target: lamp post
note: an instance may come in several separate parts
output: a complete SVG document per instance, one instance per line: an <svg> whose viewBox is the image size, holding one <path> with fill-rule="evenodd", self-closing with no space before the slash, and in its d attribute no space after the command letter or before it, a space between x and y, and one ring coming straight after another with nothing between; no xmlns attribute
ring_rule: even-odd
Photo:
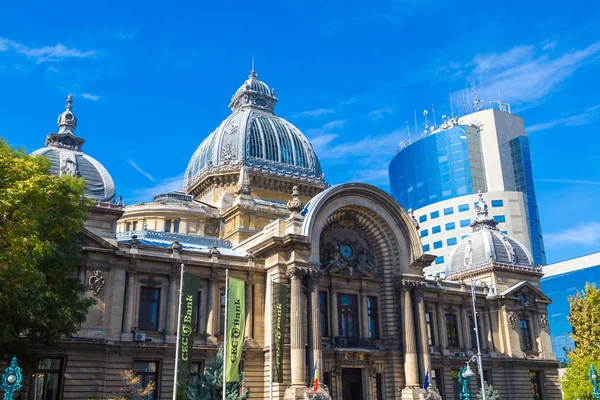
<svg viewBox="0 0 600 400"><path fill-rule="evenodd" d="M18 391L21 387L22 375L22 371L17 362L17 358L18 357L14 356L9 367L5 371L2 376L2 382L0 386L0 389L4 391L4 400L13 400L14 392Z"/></svg>
<svg viewBox="0 0 600 400"><path fill-rule="evenodd" d="M484 383L484 378L482 364L482 358L478 328L478 324L476 306L475 283L472 274L470 278L471 282L472 310L473 312L474 326L476 339L477 349L477 353L475 357L477 362L481 385L482 391L482 399L486 400L486 397ZM493 300L497 298L494 288L482 281L476 281L481 283L483 286L487 287L489 291L486 297L489 300ZM472 357L467 363L467 372L471 370L472 377L474 374L468 365L473 359Z"/></svg>
<svg viewBox="0 0 600 400"><path fill-rule="evenodd" d="M467 365L463 366L459 371L458 377L458 381L461 387L461 390L459 394L459 400L471 400L470 385L470 378L476 374L472 371L467 362Z"/></svg>
<svg viewBox="0 0 600 400"><path fill-rule="evenodd" d="M592 395L594 399L600 399L600 392L598 388L598 375L597 375L594 367L593 364L590 364L590 369L588 374L589 380L593 387L593 391Z"/></svg>

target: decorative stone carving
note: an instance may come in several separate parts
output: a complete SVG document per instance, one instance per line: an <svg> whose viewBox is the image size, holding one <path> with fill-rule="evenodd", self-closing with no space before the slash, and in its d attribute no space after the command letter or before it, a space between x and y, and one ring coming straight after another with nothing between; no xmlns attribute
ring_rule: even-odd
<svg viewBox="0 0 600 400"><path fill-rule="evenodd" d="M473 250L473 244L471 239L468 239L467 244L464 255L464 265L465 267L470 265L472 260L471 257Z"/></svg>
<svg viewBox="0 0 600 400"><path fill-rule="evenodd" d="M102 275L102 272L98 270L95 270L90 277L89 276L88 283L89 287L93 294L97 296L103 287L105 283L105 279Z"/></svg>
<svg viewBox="0 0 600 400"><path fill-rule="evenodd" d="M507 236L502 236L503 245L507 251L509 259L509 261L512 265L518 261L517 258L516 252L514 248L509 241Z"/></svg>
<svg viewBox="0 0 600 400"><path fill-rule="evenodd" d="M288 201L287 206L287 207L290 212L294 212L298 213L301 212L304 206L303 202L299 200L301 199L299 197L300 195L298 186L293 186L292 195L292 200Z"/></svg>
<svg viewBox="0 0 600 400"><path fill-rule="evenodd" d="M169 247L174 254L178 254L183 248L181 244L180 244L178 240L174 240L170 246L171 247Z"/></svg>
<svg viewBox="0 0 600 400"><path fill-rule="evenodd" d="M542 314L540 320L540 325L542 329L546 332L549 332L549 325L548 318L547 314Z"/></svg>
<svg viewBox="0 0 600 400"><path fill-rule="evenodd" d="M408 212L408 214L412 221L416 229L419 230L420 228L420 226L416 218L412 209L409 209Z"/></svg>
<svg viewBox="0 0 600 400"><path fill-rule="evenodd" d="M508 314L508 319L510 326L512 329L516 329L517 325L517 315L515 312L511 311Z"/></svg>
<svg viewBox="0 0 600 400"><path fill-rule="evenodd" d="M132 235L130 240L129 241L128 248L133 249L137 249L140 244L140 241L136 238L139 236L135 235Z"/></svg>
<svg viewBox="0 0 600 400"><path fill-rule="evenodd" d="M408 291L409 291L419 285L416 281L400 279L396 281L394 285L397 290Z"/></svg>
<svg viewBox="0 0 600 400"><path fill-rule="evenodd" d="M423 397L423 400L443 400L442 396L439 394L438 390L430 386L427 390Z"/></svg>
<svg viewBox="0 0 600 400"><path fill-rule="evenodd" d="M250 181L249 176L247 170L243 165L240 171L237 187L235 193L239 195L250 195L252 191L250 184Z"/></svg>
<svg viewBox="0 0 600 400"><path fill-rule="evenodd" d="M156 287L157 286L161 286L163 283L163 281L155 279L152 275L151 277L147 278L140 279L140 281L139 282L143 284L143 285Z"/></svg>
<svg viewBox="0 0 600 400"><path fill-rule="evenodd" d="M223 162L228 163L237 158L237 153L236 149L234 145L231 141L228 141L223 147L221 150L221 158L225 161Z"/></svg>
<svg viewBox="0 0 600 400"><path fill-rule="evenodd" d="M75 162L69 158L68 158L63 161L63 164L60 169L61 173L61 175L66 175L75 176L79 173L78 172L77 166Z"/></svg>
<svg viewBox="0 0 600 400"><path fill-rule="evenodd" d="M291 266L293 267L288 267L285 272L287 276L291 279L295 277L300 279L304 276L308 275L310 273L311 269L309 269L311 268Z"/></svg>
<svg viewBox="0 0 600 400"><path fill-rule="evenodd" d="M209 251L212 257L217 257L221 254L216 245L213 245Z"/></svg>

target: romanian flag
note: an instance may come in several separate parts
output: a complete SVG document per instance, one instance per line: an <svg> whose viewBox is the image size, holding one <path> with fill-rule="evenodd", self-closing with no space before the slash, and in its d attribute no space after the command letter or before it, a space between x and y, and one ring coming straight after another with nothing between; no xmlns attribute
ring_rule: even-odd
<svg viewBox="0 0 600 400"><path fill-rule="evenodd" d="M313 373L313 377L312 381L313 385L313 391L317 391L319 386L318 379L318 370L317 365L315 362Z"/></svg>

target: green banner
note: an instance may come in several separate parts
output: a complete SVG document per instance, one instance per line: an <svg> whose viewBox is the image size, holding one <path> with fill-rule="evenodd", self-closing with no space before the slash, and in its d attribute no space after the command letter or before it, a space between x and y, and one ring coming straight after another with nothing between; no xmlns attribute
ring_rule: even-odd
<svg viewBox="0 0 600 400"><path fill-rule="evenodd" d="M192 357L193 337L194 326L193 325L197 318L198 302L198 295L200 283L200 279L198 276L185 272L183 274L183 285L181 294L180 323L178 340L179 344L178 364L177 379L178 382L186 382L188 378L190 371Z"/></svg>
<svg viewBox="0 0 600 400"><path fill-rule="evenodd" d="M239 364L241 359L245 333L245 282L239 279L229 278L228 289L227 322L226 374L226 382L235 382L239 381Z"/></svg>
<svg viewBox="0 0 600 400"><path fill-rule="evenodd" d="M273 375L273 382L279 383L283 383L284 338L286 318L286 312L288 288L284 285L273 282L272 311L272 349L273 353L272 357L273 367L272 371Z"/></svg>

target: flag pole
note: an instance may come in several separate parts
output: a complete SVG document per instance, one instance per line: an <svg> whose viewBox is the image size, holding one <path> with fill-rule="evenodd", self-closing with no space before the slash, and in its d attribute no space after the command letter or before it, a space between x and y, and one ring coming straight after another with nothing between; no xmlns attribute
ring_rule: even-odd
<svg viewBox="0 0 600 400"><path fill-rule="evenodd" d="M269 357L270 364L269 379L269 385L270 389L269 400L273 400L273 331L273 322L272 320L274 316L273 297L274 290L272 276L270 282L271 287L270 288L270 294L271 310L270 314L271 318L270 336L271 336L270 340Z"/></svg>
<svg viewBox="0 0 600 400"><path fill-rule="evenodd" d="M180 335L181 317L181 297L183 286L184 263L181 264L180 279L179 295L178 306L177 331L176 344L175 365L174 374L173 400L176 400L177 390L177 385L179 357L180 344L179 339Z"/></svg>
<svg viewBox="0 0 600 400"><path fill-rule="evenodd" d="M226 269L225 295L225 305L224 328L223 352L223 389L222 400L226 400L226 370L227 348L227 330L228 308L228 269Z"/></svg>

